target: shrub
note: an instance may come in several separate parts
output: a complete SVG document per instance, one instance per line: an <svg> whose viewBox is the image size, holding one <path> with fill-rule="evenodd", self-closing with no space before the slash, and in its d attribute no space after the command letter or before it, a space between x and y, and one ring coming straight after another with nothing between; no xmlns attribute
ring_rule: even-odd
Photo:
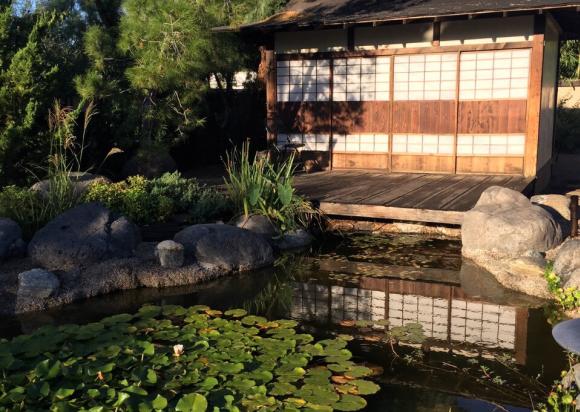
<svg viewBox="0 0 580 412"><path fill-rule="evenodd" d="M559 103L556 114L556 144L560 151L565 152L572 153L580 150L580 107L565 107L563 103Z"/></svg>
<svg viewBox="0 0 580 412"><path fill-rule="evenodd" d="M240 215L260 214L268 217L283 232L301 227L306 227L317 213L313 207L305 200L295 193L293 186L294 160L294 153L285 160L276 163L268 157L255 157L250 161L249 144L245 143L242 148L241 152L234 151L228 155L226 162L226 168L228 175L226 179L226 186L235 208L235 212Z"/></svg>
<svg viewBox="0 0 580 412"><path fill-rule="evenodd" d="M97 201L102 203L110 209L126 216L133 221L140 224L148 224L167 221L174 214L187 214L189 223L205 222L221 216L227 212L229 208L227 200L215 190L200 186L195 179L185 179L177 172L164 174L160 178L149 180L141 176L131 177L124 181L112 184L104 183L96 183L91 186L85 196L84 201Z"/></svg>

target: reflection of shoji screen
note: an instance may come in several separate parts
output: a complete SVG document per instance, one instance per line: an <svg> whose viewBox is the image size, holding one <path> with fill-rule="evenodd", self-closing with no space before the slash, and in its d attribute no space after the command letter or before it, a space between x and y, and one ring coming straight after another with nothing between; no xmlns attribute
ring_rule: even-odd
<svg viewBox="0 0 580 412"><path fill-rule="evenodd" d="M283 134L279 133L277 137L277 147L283 150L292 147L300 151L328 151L330 144L330 136L322 134Z"/></svg>
<svg viewBox="0 0 580 412"><path fill-rule="evenodd" d="M514 50L471 52L461 53L460 72L460 100L478 99L484 100L493 99L526 99L527 97L530 57L530 49Z"/></svg>
<svg viewBox="0 0 580 412"><path fill-rule="evenodd" d="M372 58L359 58L337 59L333 61L333 101L385 101L389 100L390 74L390 57L374 57Z"/></svg>
<svg viewBox="0 0 580 412"><path fill-rule="evenodd" d="M310 101L329 101L330 97L330 71L329 60L293 60L289 61L281 61L277 62L277 101L282 102L293 101L291 102Z"/></svg>
<svg viewBox="0 0 580 412"><path fill-rule="evenodd" d="M458 135L457 155L476 156L497 155L506 156L523 156L525 149L525 135Z"/></svg>
<svg viewBox="0 0 580 412"><path fill-rule="evenodd" d="M411 295L404 295L392 293L389 296L389 321L391 326L402 326L411 323L418 323L422 325L425 335L435 339L446 340L448 335L447 331L448 327L448 301L444 299Z"/></svg>
<svg viewBox="0 0 580 412"><path fill-rule="evenodd" d="M385 134L362 134L358 135L352 134L354 135L338 135L333 137L333 152L337 153L344 152L356 152L379 153L384 153L388 152L388 140L389 136Z"/></svg>
<svg viewBox="0 0 580 412"><path fill-rule="evenodd" d="M455 100L456 90L457 53L447 53L445 54L428 54L405 56L396 56L394 62L394 101L425 100Z"/></svg>
<svg viewBox="0 0 580 412"><path fill-rule="evenodd" d="M395 134L393 137L393 153L429 154L453 155L453 135L406 134Z"/></svg>
<svg viewBox="0 0 580 412"><path fill-rule="evenodd" d="M452 304L451 322L451 338L455 341L463 341L473 343L481 343L492 346L497 346L507 349L514 349L515 345L516 315L515 308L510 307L458 300L454 300Z"/></svg>

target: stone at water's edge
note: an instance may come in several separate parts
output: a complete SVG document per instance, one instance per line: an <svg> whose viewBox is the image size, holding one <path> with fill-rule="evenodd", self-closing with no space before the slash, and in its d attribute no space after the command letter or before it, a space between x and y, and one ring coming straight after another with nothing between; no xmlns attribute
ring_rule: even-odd
<svg viewBox="0 0 580 412"><path fill-rule="evenodd" d="M560 276L563 287L570 287L575 286L580 287L580 239L569 239L558 248L554 263L554 272Z"/></svg>
<svg viewBox="0 0 580 412"><path fill-rule="evenodd" d="M279 234L278 230L268 217L261 215L251 215L247 216L243 215L236 221L235 225L240 228L248 230L257 234L262 235L268 238L271 238Z"/></svg>
<svg viewBox="0 0 580 412"><path fill-rule="evenodd" d="M12 220L7 218L0 218L0 262L10 257L18 255L24 246L24 243L22 239L22 232L20 226Z"/></svg>
<svg viewBox="0 0 580 412"><path fill-rule="evenodd" d="M195 258L199 264L206 268L230 271L242 271L255 269L270 265L274 262L274 256L273 249L265 238L252 232L229 225L217 224L201 224L187 227L175 235L174 240L184 245L187 256Z"/></svg>
<svg viewBox="0 0 580 412"><path fill-rule="evenodd" d="M474 208L466 213L462 226L463 255L470 258L476 259L481 256L494 256L500 258L516 258L532 252L544 252L559 245L563 241L562 229L551 214L538 206L532 205L528 199L520 193L506 188L493 186L484 191Z"/></svg>
<svg viewBox="0 0 580 412"><path fill-rule="evenodd" d="M82 172L71 172L69 175L72 185L73 194L76 196L81 196L86 192L93 183L110 183L109 179L103 176ZM43 180L34 184L30 189L33 191L38 193L42 197L47 198L50 190L50 180Z"/></svg>
<svg viewBox="0 0 580 412"><path fill-rule="evenodd" d="M181 244L171 240L166 240L158 244L156 248L156 254L159 259L160 265L165 268L178 268L183 266L184 262L184 246Z"/></svg>
<svg viewBox="0 0 580 412"><path fill-rule="evenodd" d="M58 216L35 234L28 247L29 256L37 263L49 270L71 270L89 266L108 259L130 257L140 241L139 229L125 218L116 216L101 204L95 203L87 203L69 210Z"/></svg>
<svg viewBox="0 0 580 412"><path fill-rule="evenodd" d="M60 286L60 281L54 274L43 269L39 269L37 268L18 274L18 289L16 299L16 305L15 312L18 313L26 309L32 304L36 304L56 294Z"/></svg>
<svg viewBox="0 0 580 412"><path fill-rule="evenodd" d="M280 236L279 238L273 239L272 244L279 250L292 250L305 248L311 244L313 240L312 236L305 230L299 229L300 230L291 231Z"/></svg>

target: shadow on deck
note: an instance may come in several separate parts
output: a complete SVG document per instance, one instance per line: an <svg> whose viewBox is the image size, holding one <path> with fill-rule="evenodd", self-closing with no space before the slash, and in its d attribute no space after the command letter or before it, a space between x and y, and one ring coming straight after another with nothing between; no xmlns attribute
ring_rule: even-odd
<svg viewBox="0 0 580 412"><path fill-rule="evenodd" d="M492 186L501 186L525 193L531 190L534 179L518 176L496 175L465 175L390 173L371 171L334 171L298 175L295 179L297 192L314 202L326 215L355 218L367 218L458 225L462 222L464 213L473 207L484 190Z"/></svg>

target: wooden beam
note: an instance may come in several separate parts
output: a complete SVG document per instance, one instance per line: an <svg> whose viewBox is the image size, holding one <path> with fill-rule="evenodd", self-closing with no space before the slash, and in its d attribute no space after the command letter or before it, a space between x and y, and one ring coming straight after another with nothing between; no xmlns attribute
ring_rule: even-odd
<svg viewBox="0 0 580 412"><path fill-rule="evenodd" d="M294 60L317 59L342 58L355 57L365 57L384 56L429 53L437 53L467 51L484 51L514 49L525 49L533 47L533 41L522 41L520 42L512 42L498 43L457 45L434 47L423 47L411 48L389 49L346 51L317 52L309 53L288 53L276 55L278 60Z"/></svg>
<svg viewBox="0 0 580 412"><path fill-rule="evenodd" d="M439 47L440 45L440 40L441 26L440 22L437 18L433 23L433 36L432 43L433 47Z"/></svg>
<svg viewBox="0 0 580 412"><path fill-rule="evenodd" d="M540 124L540 114L542 81L543 60L544 48L544 34L534 34L532 42L532 46L530 62L530 75L528 92L527 115L527 130L525 146L524 167L524 177L536 177Z"/></svg>
<svg viewBox="0 0 580 412"><path fill-rule="evenodd" d="M376 218L390 220L418 222L435 223L454 225L461 225L465 212L406 208L384 206L349 204L329 202L320 202L319 209L324 213L328 215L349 217Z"/></svg>
<svg viewBox="0 0 580 412"><path fill-rule="evenodd" d="M277 99L276 58L274 51L263 48L261 51L262 63L265 71L266 93L266 116L267 138L268 147L276 145L277 134L276 121Z"/></svg>

